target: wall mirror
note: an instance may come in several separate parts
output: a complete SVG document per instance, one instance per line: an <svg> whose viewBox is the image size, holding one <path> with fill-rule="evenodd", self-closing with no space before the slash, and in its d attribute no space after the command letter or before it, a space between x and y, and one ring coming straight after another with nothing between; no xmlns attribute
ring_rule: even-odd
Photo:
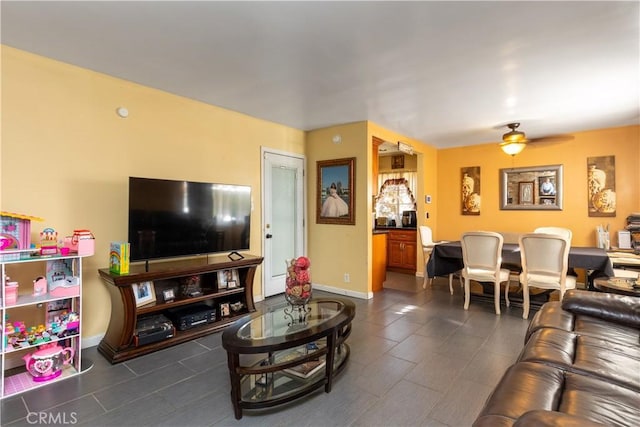
<svg viewBox="0 0 640 427"><path fill-rule="evenodd" d="M562 196L563 182L563 165L546 165L544 166L500 169L500 178L501 210L562 210L563 200Z"/></svg>

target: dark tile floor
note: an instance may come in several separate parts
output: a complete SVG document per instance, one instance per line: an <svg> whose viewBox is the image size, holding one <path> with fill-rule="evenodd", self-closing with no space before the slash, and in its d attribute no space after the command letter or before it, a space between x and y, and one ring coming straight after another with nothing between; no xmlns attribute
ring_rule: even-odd
<svg viewBox="0 0 640 427"><path fill-rule="evenodd" d="M215 334L112 366L93 348L83 350L83 359L92 361L93 367L82 375L3 400L0 414L1 426L54 425L117 426L412 426L470 426L494 386L519 353L528 322L521 318L522 308L503 308L501 317L495 315L492 303L472 302L469 311L463 310L463 290L456 284L454 295L450 295L446 278L436 278L432 286L423 291L420 278L390 272L383 291L370 300L355 299L356 314L350 339L351 355L347 368L336 380L331 393L317 392L292 404L258 412L245 411L242 420L234 420L229 393L230 388L225 353L221 346L221 333ZM258 304L258 308L281 301L282 297L274 297Z"/></svg>

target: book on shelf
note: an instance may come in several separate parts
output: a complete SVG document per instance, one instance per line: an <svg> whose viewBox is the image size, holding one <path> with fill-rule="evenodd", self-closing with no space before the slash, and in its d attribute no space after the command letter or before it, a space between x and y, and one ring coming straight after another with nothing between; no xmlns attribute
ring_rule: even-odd
<svg viewBox="0 0 640 427"><path fill-rule="evenodd" d="M326 363L323 356L321 359L308 361L284 370L284 372L294 375L301 378L308 378L310 377L325 367Z"/></svg>
<svg viewBox="0 0 640 427"><path fill-rule="evenodd" d="M127 242L111 242L110 247L110 252L109 269L111 273L119 274L120 275L129 273L130 253L130 244Z"/></svg>

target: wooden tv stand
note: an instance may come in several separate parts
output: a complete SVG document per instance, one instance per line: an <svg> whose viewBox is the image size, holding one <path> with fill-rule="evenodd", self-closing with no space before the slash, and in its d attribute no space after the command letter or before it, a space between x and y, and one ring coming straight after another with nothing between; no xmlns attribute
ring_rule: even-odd
<svg viewBox="0 0 640 427"><path fill-rule="evenodd" d="M230 260L225 254L198 258L148 264L148 272L144 264L131 266L130 273L121 275L110 273L108 268L99 270L99 274L105 283L111 299L111 316L108 328L98 347L98 351L112 363L117 363L216 332L231 324L235 320L255 310L253 295L253 282L256 269L262 262L264 258L243 253L244 258L237 260ZM149 315L166 314L168 309L187 306L196 303L203 303L216 310L215 321L184 330L175 330L173 337L143 345L135 346L136 326L139 319ZM137 306L133 285L146 282L153 282L156 300L144 306ZM179 293L185 278L199 277L202 294L195 296L184 296ZM237 271L239 282L235 288L224 288L218 281L218 273L229 269ZM240 302L243 307L236 311L230 310L228 315L221 314L221 304L230 305ZM175 296L174 300L164 301L164 290L173 289Z"/></svg>

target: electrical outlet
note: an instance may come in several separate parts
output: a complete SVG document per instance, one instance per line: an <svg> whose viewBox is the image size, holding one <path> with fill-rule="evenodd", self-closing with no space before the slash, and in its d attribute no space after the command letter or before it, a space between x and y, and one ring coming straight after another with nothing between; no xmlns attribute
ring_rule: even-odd
<svg viewBox="0 0 640 427"><path fill-rule="evenodd" d="M345 273L344 276L344 281L345 283L349 283L350 281L350 275L349 273Z"/></svg>

